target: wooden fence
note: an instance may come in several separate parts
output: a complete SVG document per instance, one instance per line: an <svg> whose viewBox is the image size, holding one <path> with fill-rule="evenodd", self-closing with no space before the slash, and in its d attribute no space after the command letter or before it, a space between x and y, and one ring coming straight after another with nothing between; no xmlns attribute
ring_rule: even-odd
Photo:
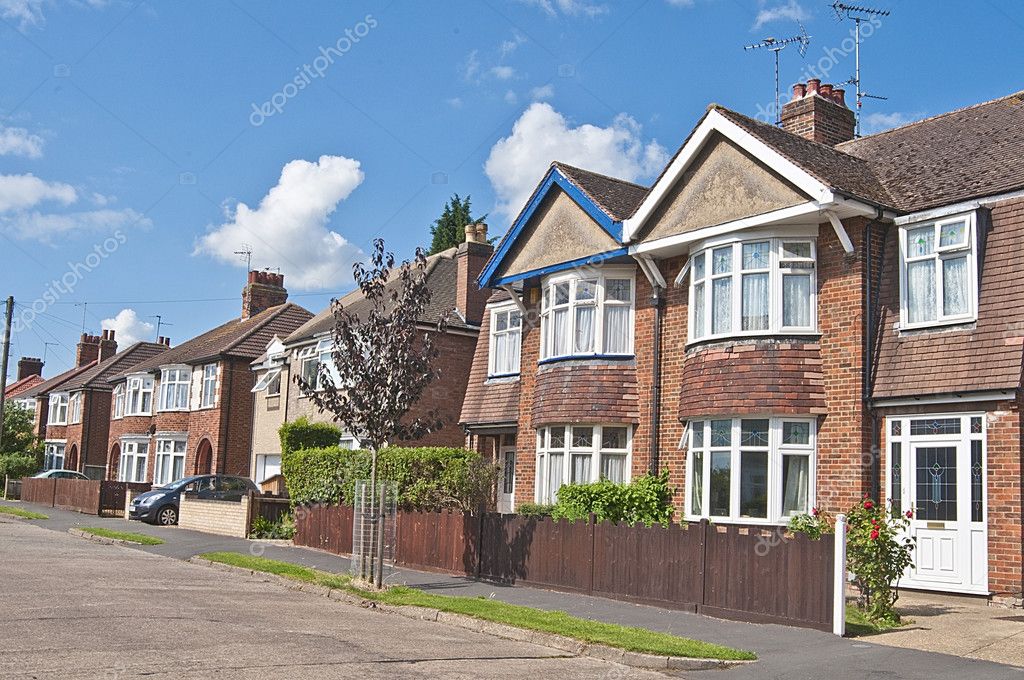
<svg viewBox="0 0 1024 680"><path fill-rule="evenodd" d="M22 501L95 515L120 515L124 512L126 492L130 489L137 492L151 489L151 484L130 483L106 480L63 479L41 478L23 478L21 491Z"/></svg>
<svg viewBox="0 0 1024 680"><path fill-rule="evenodd" d="M513 584L518 583L697 612L718 617L755 622L769 622L828 630L833 630L834 537L829 534L814 542L803 535L786 535L781 528L738 525L713 525L707 522L653 527L616 525L609 522L571 522L492 513L474 514L455 512L398 512L395 558L399 566L464 575ZM352 549L352 507L319 505L296 508L295 544L347 555Z"/></svg>

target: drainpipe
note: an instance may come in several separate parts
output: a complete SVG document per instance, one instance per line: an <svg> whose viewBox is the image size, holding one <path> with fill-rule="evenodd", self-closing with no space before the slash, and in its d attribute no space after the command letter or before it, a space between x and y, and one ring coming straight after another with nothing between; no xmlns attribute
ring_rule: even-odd
<svg viewBox="0 0 1024 680"><path fill-rule="evenodd" d="M652 362L652 394L650 419L651 425L649 461L649 473L656 475L660 470L660 453L658 444L660 425L661 362L661 340L663 321L663 312L665 305L665 290L660 286L653 286L651 300L654 310L654 318Z"/></svg>
<svg viewBox="0 0 1024 680"><path fill-rule="evenodd" d="M228 380L229 376L229 368L231 364L231 360L226 357L222 360L224 367L224 378L223 382L227 384L226 397L226 410L222 417L222 425L220 429L221 434L218 449L222 449L216 466L212 466L217 473L224 474L224 468L226 464L228 432L231 420L231 402L232 380Z"/></svg>
<svg viewBox="0 0 1024 680"><path fill-rule="evenodd" d="M871 497L877 501L881 501L881 445L880 422L872 401L874 374L873 362L876 330L874 321L880 287L880 278L883 270L881 265L878 269L879 282L876 286L874 281L873 242L874 229L882 214L880 209L875 219L868 223L865 230L865 251L866 255L865 274L866 280L864 337L862 371L862 401L864 410L870 414L871 476L870 483Z"/></svg>

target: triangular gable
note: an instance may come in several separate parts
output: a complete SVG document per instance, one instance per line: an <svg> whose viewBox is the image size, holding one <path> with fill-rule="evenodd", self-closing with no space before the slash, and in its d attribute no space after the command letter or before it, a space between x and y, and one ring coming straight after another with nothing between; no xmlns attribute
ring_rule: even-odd
<svg viewBox="0 0 1024 680"><path fill-rule="evenodd" d="M789 181L767 168L764 164L716 131L710 137L679 180L670 188L636 236L643 241L647 241L688 232L806 203L810 198Z"/></svg>
<svg viewBox="0 0 1024 680"><path fill-rule="evenodd" d="M618 240L623 225L601 209L553 165L548 172L482 272L478 281L481 287L494 287L576 266L581 262L599 260L623 255L626 251Z"/></svg>
<svg viewBox="0 0 1024 680"><path fill-rule="evenodd" d="M694 162L698 159L708 142L721 136L728 140L746 155L758 161L762 166L806 196L806 200L824 204L832 202L834 198L832 191L817 179L769 146L721 114L716 108L712 106L668 165L636 212L623 223L623 242L634 240L649 227L652 219L680 181L684 179Z"/></svg>

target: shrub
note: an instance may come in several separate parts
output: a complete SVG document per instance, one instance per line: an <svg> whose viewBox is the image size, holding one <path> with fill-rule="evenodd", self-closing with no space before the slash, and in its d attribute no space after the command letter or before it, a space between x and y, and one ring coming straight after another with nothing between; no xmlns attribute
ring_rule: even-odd
<svg viewBox="0 0 1024 680"><path fill-rule="evenodd" d="M16 479L33 475L40 468L34 455L12 453L8 454L0 455L0 484L5 478Z"/></svg>
<svg viewBox="0 0 1024 680"><path fill-rule="evenodd" d="M563 485L558 492L558 499L551 513L552 518L574 520L586 519L593 512L598 521L610 521L618 523L633 524L641 523L649 526L656 523L670 523L674 512L671 504L672 490L668 484L668 470L656 475L645 475L635 479L628 484L619 484L606 480L593 483Z"/></svg>
<svg viewBox="0 0 1024 680"><path fill-rule="evenodd" d="M257 516L253 520L250 532L250 538L257 539L290 539L294 536L295 528L291 515L284 515L279 521L273 522L261 516Z"/></svg>
<svg viewBox="0 0 1024 680"><path fill-rule="evenodd" d="M549 504L523 503L518 506L516 510L517 514L527 517L540 517L551 516L554 506Z"/></svg>
<svg viewBox="0 0 1024 680"><path fill-rule="evenodd" d="M390 447L378 452L378 473L380 478L398 484L398 505L404 509L434 510L447 508L473 510L490 500L497 477L497 467L485 462L478 453L464 449L435 447L413 448ZM304 449L282 455L282 469L293 504L316 503L354 503L355 481L369 478L371 461L369 452L343 449L336 447Z"/></svg>
<svg viewBox="0 0 1024 680"><path fill-rule="evenodd" d="M898 581L912 564L913 539L906 536L913 510L902 514L894 507L887 509L866 496L864 500L848 513L847 565L861 594L859 605L869 618L877 622L893 624L899 623L900 617L894 608L899 596Z"/></svg>
<svg viewBox="0 0 1024 680"><path fill-rule="evenodd" d="M797 515L791 518L787 526L790 531L797 533L804 533L812 540L819 540L823 535L834 533L834 518L814 507L810 514L805 514Z"/></svg>
<svg viewBox="0 0 1024 680"><path fill-rule="evenodd" d="M284 423L279 429L282 454L286 455L290 452L304 449L337 446L341 440L342 432L338 427L328 423L312 423L304 416L290 422Z"/></svg>

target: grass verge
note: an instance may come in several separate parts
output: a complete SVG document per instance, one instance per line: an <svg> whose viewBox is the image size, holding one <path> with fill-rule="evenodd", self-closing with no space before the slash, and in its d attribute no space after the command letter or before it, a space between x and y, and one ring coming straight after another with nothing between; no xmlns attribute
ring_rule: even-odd
<svg viewBox="0 0 1024 680"><path fill-rule="evenodd" d="M25 519L40 520L49 519L48 515L26 510L20 508L4 505L0 505L0 514L7 514Z"/></svg>
<svg viewBox="0 0 1024 680"><path fill-rule="evenodd" d="M166 543L163 539L140 533L121 531L97 527L82 527L81 531L97 536L146 545L158 545Z"/></svg>
<svg viewBox="0 0 1024 680"><path fill-rule="evenodd" d="M846 607L846 637L859 637L873 635L890 631L906 626L913 621L905 618L900 623L880 622L869 618L863 610L851 604Z"/></svg>
<svg viewBox="0 0 1024 680"><path fill-rule="evenodd" d="M355 586L348 575L334 574L294 564L230 552L215 552L198 555L203 559L346 591L358 596L396 606L408 605L426 607L541 632L555 634L641 653L691 658L731 660L755 660L755 654L714 644L642 629L577 618L564 613L540 610L483 598L437 595L402 586L393 587L383 592L366 591Z"/></svg>

